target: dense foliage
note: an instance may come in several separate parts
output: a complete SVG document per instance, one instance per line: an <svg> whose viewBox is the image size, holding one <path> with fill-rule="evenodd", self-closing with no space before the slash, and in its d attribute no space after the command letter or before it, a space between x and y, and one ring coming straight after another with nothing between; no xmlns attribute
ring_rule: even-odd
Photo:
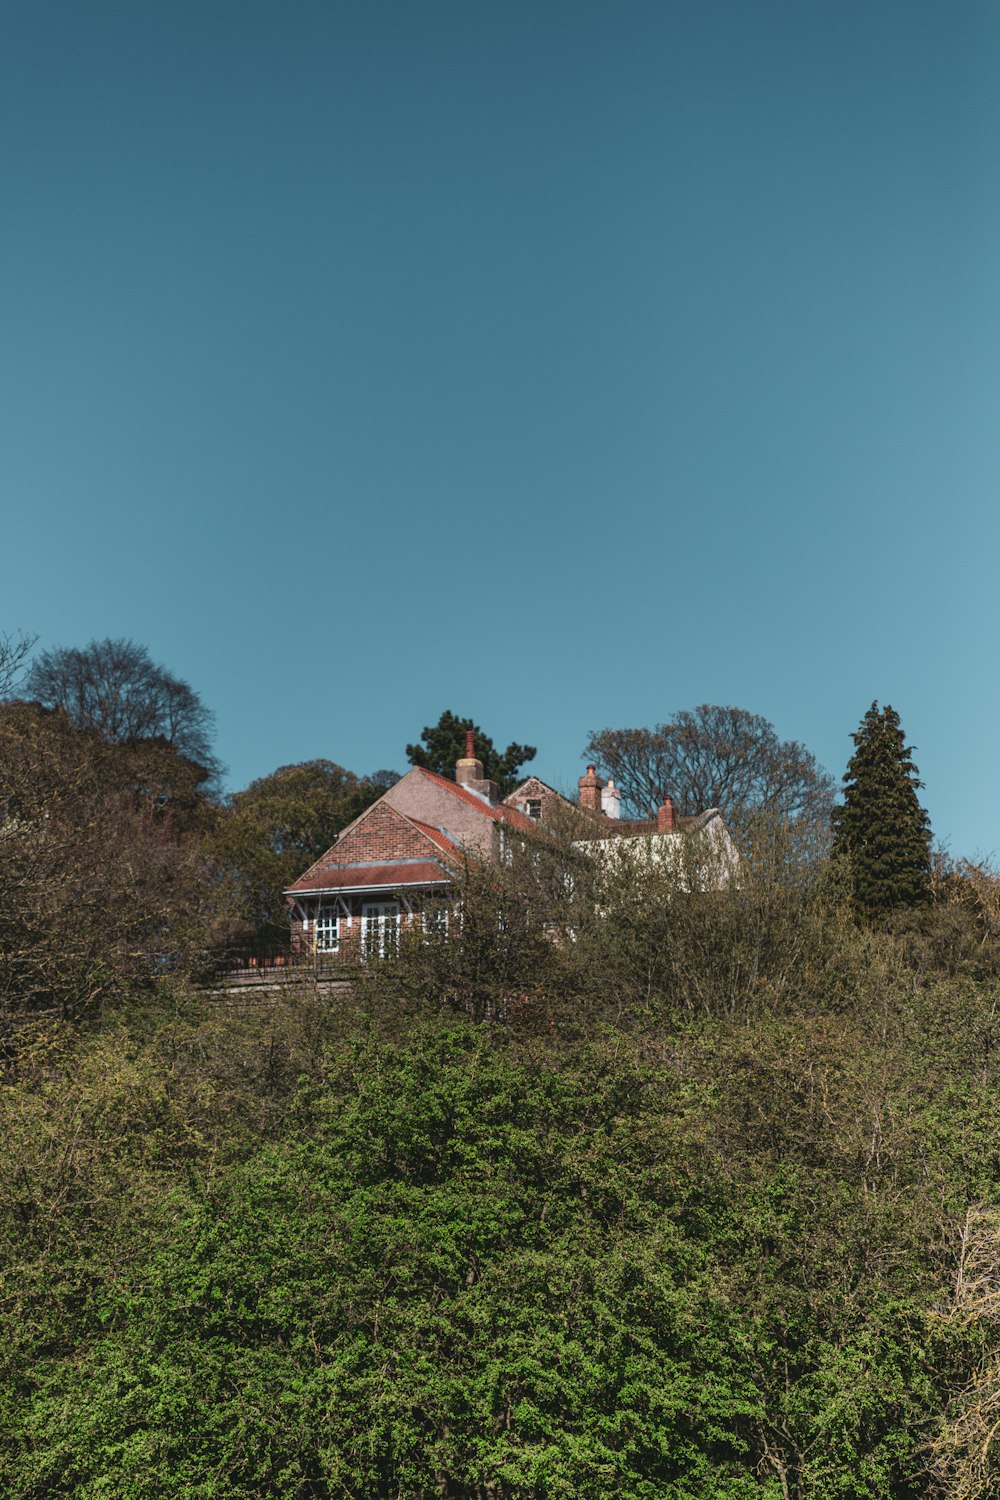
<svg viewBox="0 0 1000 1500"><path fill-rule="evenodd" d="M584 858L556 817L498 867L468 871L454 907L344 987L303 979L248 998L205 977L231 934L262 930L282 882L380 789L329 761L282 768L224 804L205 794L205 767L157 735L116 742L39 703L6 702L0 716L0 1493L15 1500L235 1500L278 1496L296 1500L661 1500L973 1500L1000 1492L999 883L990 869L940 859L926 873L926 900L859 922L856 860L820 858L809 819L759 816L737 880L708 836L689 836L671 867L620 850ZM900 736L893 764L915 785Z"/></svg>
<svg viewBox="0 0 1000 1500"><path fill-rule="evenodd" d="M990 1402L1000 1403L1000 1346L989 1281L1000 1239L995 1125L1000 1096L994 993L987 978L991 933L949 965L925 933L921 973L900 938L857 928L835 878L779 848L739 887L631 909L627 880L616 907L563 941L537 931L518 873L466 890L470 918L452 940L412 943L352 992L290 988L267 1004L195 998L166 978L153 1010L110 1013L90 1032L27 1034L0 1095L7 1168L0 1181L0 1247L6 1313L0 1376L0 1491L11 1496L391 1497L694 1496L814 1500L986 1493L1000 1475L988 1435Z"/></svg>
<svg viewBox="0 0 1000 1500"><path fill-rule="evenodd" d="M495 748L493 742L471 718L462 718L445 709L435 725L424 726L419 743L406 745L406 753L411 765L431 770L442 776L454 777L456 762L466 754L466 731L473 730L475 754L483 765L485 779L495 782L501 797L508 795L518 782L523 765L535 757L537 748L513 742L502 752Z"/></svg>
<svg viewBox="0 0 1000 1500"><path fill-rule="evenodd" d="M206 869L202 838L211 811L202 791L206 770L160 740L110 746L94 732L77 728L61 711L13 701L0 707L0 1038L13 1017L74 1017L154 983L156 974L196 969L230 922Z"/></svg>
<svg viewBox="0 0 1000 1500"><path fill-rule="evenodd" d="M834 855L848 865L856 906L867 915L878 915L927 903L931 894L931 845L929 820L918 799L919 779L910 748L905 745L898 714L888 705L882 711L874 701L853 738L856 747L844 778L844 800L834 813Z"/></svg>

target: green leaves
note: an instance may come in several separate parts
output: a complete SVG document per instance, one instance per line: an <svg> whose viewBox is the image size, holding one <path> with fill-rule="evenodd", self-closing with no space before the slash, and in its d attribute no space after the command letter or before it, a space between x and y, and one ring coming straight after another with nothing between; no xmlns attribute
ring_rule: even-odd
<svg viewBox="0 0 1000 1500"><path fill-rule="evenodd" d="M421 1022L392 1036L362 1026L327 1055L298 1053L310 1076L281 1112L241 1118L252 1103L256 1053L276 1026L301 1050L292 1015L225 1020L229 1048L207 1065L222 1036L206 1020L133 1039L107 1037L63 1060L63 1081L0 1094L12 1165L0 1201L0 1262L11 1334L0 1355L0 1487L9 1496L330 1496L534 1496L834 1500L924 1495L927 1437L983 1347L982 1334L941 1318L952 1261L941 1245L951 1207L989 1175L990 1146L969 1128L996 1108L996 1082L962 1051L971 1015L928 1004L882 1018L878 1039L863 1015L709 1022L635 1043L620 1032L556 1050L467 1024ZM937 1060L926 1079L922 1049Z"/></svg>
<svg viewBox="0 0 1000 1500"><path fill-rule="evenodd" d="M930 900L930 823L916 796L921 784L909 748L905 745L898 714L888 705L881 712L874 701L853 738L856 747L844 778L844 802L834 813L834 854L848 865L857 908L868 915L882 915L897 909L922 905Z"/></svg>
<svg viewBox="0 0 1000 1500"><path fill-rule="evenodd" d="M512 742L502 753L494 748L493 742L472 719L455 716L450 710L444 710L436 725L424 726L420 742L406 746L406 753L411 765L431 770L442 776L453 778L457 761L466 755L466 731L473 730L475 755L483 765L485 779L494 781L501 797L507 796L517 783L522 766L535 757L536 748Z"/></svg>

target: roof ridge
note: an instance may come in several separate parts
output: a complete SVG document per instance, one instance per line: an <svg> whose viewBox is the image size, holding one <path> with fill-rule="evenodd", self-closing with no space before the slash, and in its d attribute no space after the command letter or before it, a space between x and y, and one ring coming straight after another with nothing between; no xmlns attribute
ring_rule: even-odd
<svg viewBox="0 0 1000 1500"><path fill-rule="evenodd" d="M324 859L338 843L360 823L372 813L375 808L381 805L388 793L383 792L379 797L360 812L353 820L340 830L331 846L320 859ZM394 812L399 811L390 803L389 805Z"/></svg>
<svg viewBox="0 0 1000 1500"><path fill-rule="evenodd" d="M534 781L565 803L571 806L575 805L565 795L535 774L531 774L520 781L502 801L505 805L509 803L509 799L517 794L525 786L530 782Z"/></svg>
<svg viewBox="0 0 1000 1500"><path fill-rule="evenodd" d="M420 772L467 804L474 807L495 822L504 822L533 834L538 832L536 820L531 819L505 803L491 804L479 795L456 782L424 767L414 767Z"/></svg>

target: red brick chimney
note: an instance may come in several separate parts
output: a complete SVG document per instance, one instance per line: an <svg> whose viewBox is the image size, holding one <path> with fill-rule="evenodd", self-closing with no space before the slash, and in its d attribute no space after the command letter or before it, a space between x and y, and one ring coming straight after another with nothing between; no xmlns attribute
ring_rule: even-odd
<svg viewBox="0 0 1000 1500"><path fill-rule="evenodd" d="M675 826L673 798L665 794L663 804L658 808L657 829L659 833L673 833Z"/></svg>
<svg viewBox="0 0 1000 1500"><path fill-rule="evenodd" d="M456 763L455 779L457 783L478 794L493 806L499 801L497 786L490 780L485 779L483 763L475 757L474 734L473 730L466 730L465 756Z"/></svg>
<svg viewBox="0 0 1000 1500"><path fill-rule="evenodd" d="M484 777L484 766L475 756L474 733L471 729L466 731L465 756L456 763L455 781L460 784L466 784L482 781Z"/></svg>
<svg viewBox="0 0 1000 1500"><path fill-rule="evenodd" d="M578 787L578 806L597 812L601 812L601 794L604 786L597 776L594 766L588 766L586 775L579 778Z"/></svg>

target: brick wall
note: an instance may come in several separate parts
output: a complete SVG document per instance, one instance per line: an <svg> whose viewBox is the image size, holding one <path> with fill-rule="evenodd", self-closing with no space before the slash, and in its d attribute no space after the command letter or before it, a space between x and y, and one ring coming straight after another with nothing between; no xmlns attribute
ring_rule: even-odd
<svg viewBox="0 0 1000 1500"><path fill-rule="evenodd" d="M380 806L393 805L406 814L432 826L446 829L460 838L471 850L479 852L484 858L491 858L494 842L494 823L485 804L481 808L454 795L431 779L414 770L406 775L387 792Z"/></svg>
<svg viewBox="0 0 1000 1500"><path fill-rule="evenodd" d="M326 864L347 864L359 861L386 859L433 858L439 852L427 837L413 827L384 799L374 805L353 829L343 836L321 863Z"/></svg>

